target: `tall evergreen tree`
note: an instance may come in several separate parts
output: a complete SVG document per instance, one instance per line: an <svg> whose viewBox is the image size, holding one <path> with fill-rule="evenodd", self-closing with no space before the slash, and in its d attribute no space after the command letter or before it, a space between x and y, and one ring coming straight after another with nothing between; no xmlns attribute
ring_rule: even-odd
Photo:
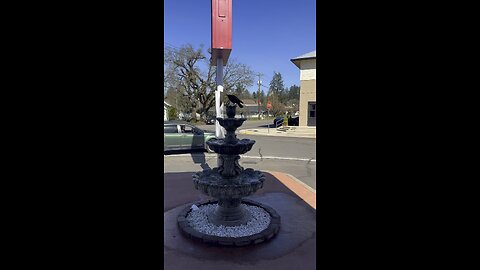
<svg viewBox="0 0 480 270"><path fill-rule="evenodd" d="M245 85L240 83L239 83L235 85L233 92L234 95L241 99L246 99L251 98L250 94Z"/></svg>
<svg viewBox="0 0 480 270"><path fill-rule="evenodd" d="M296 85L292 85L289 89L288 94L288 100L295 100L293 99L299 100L300 94L300 87Z"/></svg>
<svg viewBox="0 0 480 270"><path fill-rule="evenodd" d="M284 88L285 89L284 83L282 77L280 73L274 72L273 78L272 79L269 85L269 100L271 100L272 107L271 112L275 115L280 115L284 109L284 103L286 99Z"/></svg>
<svg viewBox="0 0 480 270"><path fill-rule="evenodd" d="M261 90L260 93L260 104L263 106L267 105L265 104L267 103L265 94L263 90Z"/></svg>
<svg viewBox="0 0 480 270"><path fill-rule="evenodd" d="M284 89L284 83L282 78L281 73L274 72L274 73L273 77L269 85L269 94L272 94L278 96Z"/></svg>

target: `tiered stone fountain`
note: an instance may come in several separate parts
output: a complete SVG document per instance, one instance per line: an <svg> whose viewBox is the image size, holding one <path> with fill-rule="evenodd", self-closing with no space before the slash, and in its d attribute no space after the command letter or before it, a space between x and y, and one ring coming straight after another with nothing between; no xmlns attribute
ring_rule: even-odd
<svg viewBox="0 0 480 270"><path fill-rule="evenodd" d="M243 198L253 194L262 187L265 177L263 173L249 168L245 169L239 165L240 155L250 151L255 143L254 140L246 139L238 140L235 134L236 129L241 126L246 118L235 118L236 104L227 108L227 118L217 118L220 124L226 131L225 139L217 139L206 143L219 155L220 166L210 169L206 169L193 175L193 180L195 188L205 194L216 199L200 202L186 207L179 215L177 220L180 230L188 237L211 244L234 246L241 246L260 243L273 237L278 233L280 226L280 216L269 206Z"/></svg>

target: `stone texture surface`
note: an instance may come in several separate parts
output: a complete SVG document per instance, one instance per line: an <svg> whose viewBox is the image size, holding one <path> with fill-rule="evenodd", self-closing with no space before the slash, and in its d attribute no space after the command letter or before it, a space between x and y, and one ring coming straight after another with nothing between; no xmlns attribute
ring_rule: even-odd
<svg viewBox="0 0 480 270"><path fill-rule="evenodd" d="M219 266L223 265L233 269L243 269L234 267L242 265L257 266L249 269L261 269L262 264L267 269L314 269L315 263L311 258L315 258L316 211L300 199L287 193L267 193L251 196L251 199L274 208L281 217L281 224L277 235L269 241L264 241L257 239L258 245L241 246L244 242L238 243L239 247L233 248L210 246L198 241L194 241L183 236L177 226L177 217L190 202L174 208L164 213L164 235L165 269L189 269L180 258L188 259L192 262L211 262ZM281 262L278 267L270 268L266 262L270 260ZM194 269L208 269L208 267L199 266ZM276 227L273 227L270 235L273 236ZM305 261L306 256L310 258L310 262ZM210 239L202 239L207 242Z"/></svg>
<svg viewBox="0 0 480 270"><path fill-rule="evenodd" d="M228 155L237 155L244 154L252 149L253 145L255 144L255 140L245 139L239 140L234 144L232 144L226 143L224 139L213 139L207 142L207 143L216 153Z"/></svg>
<svg viewBox="0 0 480 270"><path fill-rule="evenodd" d="M213 211L208 203L203 206L209 209L207 215L192 215L192 223L194 220L197 226L192 229L204 232L212 232L221 237L217 243L221 245L231 245L236 243L235 236L240 236L253 233L262 234L261 230L266 226L265 222L243 227L252 217L256 212L255 210L248 211L241 204L241 199L254 193L263 186L263 182L265 177L260 171L256 171L252 169L245 169L239 165L240 154L250 150L255 142L255 141L247 139L239 140L236 138L235 131L246 119L241 119L235 118L236 105L228 105L227 110L228 118L217 118L218 122L227 131L224 140L212 140L207 143L212 150L219 154L218 160L219 162L218 167L211 169L206 169L193 175L193 182L196 189L209 196L219 200ZM188 233L191 230L186 230L184 222L180 219L178 224L183 233L190 237L197 238L196 235ZM228 95L230 100L236 102L240 105L240 100L232 95ZM231 227L232 228L223 229L219 226ZM269 217L263 211L263 217ZM208 224L213 224L220 227L212 226ZM227 239L227 235L232 236Z"/></svg>
<svg viewBox="0 0 480 270"><path fill-rule="evenodd" d="M268 269L283 270L305 270L316 269L316 229L315 225L316 211L300 197L296 195L293 191L271 174L265 173L266 178L264 184L264 188L260 189L256 194L250 197L256 201L262 203L263 207L273 207L281 215L282 223L278 235L270 241L253 245L232 248L213 246L188 239L181 235L177 225L177 217L187 204L211 198L198 192L193 187L189 189L184 187L191 187L193 172L184 172L180 173L166 173L164 179L164 268L171 270L182 270L186 269L205 270L217 269L240 270L244 269L253 270L264 270Z"/></svg>
<svg viewBox="0 0 480 270"><path fill-rule="evenodd" d="M270 207L266 207L263 209L270 214L270 223L266 229L258 233L242 237L225 237L209 235L198 231L191 227L188 222L186 222L185 218L191 210L191 204L188 204L179 214L177 218L177 222L179 230L185 237L205 243L227 246L245 246L251 244L257 244L272 239L279 231L281 220L279 215ZM250 205L261 207L263 208L260 204L252 200L244 199L243 203ZM195 203L199 207L206 204L211 204L212 200Z"/></svg>
<svg viewBox="0 0 480 270"><path fill-rule="evenodd" d="M171 173L165 174L164 183L164 212L179 206L186 204L208 199L213 199L206 195L201 193L192 186L192 176L197 172L180 172L178 173ZM254 195L259 195L267 193L278 192L284 193L290 195L297 201L304 203L302 199L289 189L272 175L264 172L265 178L262 188L257 191Z"/></svg>
<svg viewBox="0 0 480 270"><path fill-rule="evenodd" d="M192 176L193 182L193 187L208 196L220 199L227 198L242 198L250 195L258 191L258 189L262 188L266 177L260 171L249 169L244 170L241 175L232 179L225 179L217 172L218 168L211 169L207 169L196 173Z"/></svg>

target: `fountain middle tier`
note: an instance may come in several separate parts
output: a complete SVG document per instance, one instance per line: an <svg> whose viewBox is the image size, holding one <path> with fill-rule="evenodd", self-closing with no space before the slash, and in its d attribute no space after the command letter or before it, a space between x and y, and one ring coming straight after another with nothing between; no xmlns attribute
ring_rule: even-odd
<svg viewBox="0 0 480 270"><path fill-rule="evenodd" d="M207 142L207 143L213 151L219 154L230 155L238 155L243 154L251 150L254 144L255 144L255 140L246 139L238 140L237 140L233 142L228 142L224 139L213 139Z"/></svg>
<svg viewBox="0 0 480 270"><path fill-rule="evenodd" d="M193 175L193 180L195 188L208 196L219 199L239 199L254 194L259 189L263 187L263 183L265 179L265 175L262 172L248 168L243 171L237 176L233 178L225 178L218 172L218 168L211 169L207 169L201 172L198 172Z"/></svg>

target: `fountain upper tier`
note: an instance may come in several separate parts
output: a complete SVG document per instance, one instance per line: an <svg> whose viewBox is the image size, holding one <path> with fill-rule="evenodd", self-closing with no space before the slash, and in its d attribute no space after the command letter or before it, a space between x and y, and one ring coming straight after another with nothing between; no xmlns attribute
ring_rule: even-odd
<svg viewBox="0 0 480 270"><path fill-rule="evenodd" d="M255 140L245 139L228 142L227 140L223 139L213 139L207 142L209 146L215 153L227 155L239 155L244 154L252 149L252 147L255 143Z"/></svg>
<svg viewBox="0 0 480 270"><path fill-rule="evenodd" d="M218 123L228 131L234 131L243 124L243 122L247 120L246 118L223 118L217 117L219 118L215 118L220 122Z"/></svg>
<svg viewBox="0 0 480 270"><path fill-rule="evenodd" d="M221 126L225 128L226 132L225 139L214 140L210 143L206 143L211 146L216 153L223 154L232 154L232 155L245 153L247 151L251 150L252 146L255 142L247 139L244 139L240 141L237 138L235 134L236 129L242 125L246 118L234 118L235 112L235 107L228 106L227 108L228 118L222 118L220 117L216 118ZM222 146L222 144L230 144L226 146ZM233 115L231 110L233 109Z"/></svg>

